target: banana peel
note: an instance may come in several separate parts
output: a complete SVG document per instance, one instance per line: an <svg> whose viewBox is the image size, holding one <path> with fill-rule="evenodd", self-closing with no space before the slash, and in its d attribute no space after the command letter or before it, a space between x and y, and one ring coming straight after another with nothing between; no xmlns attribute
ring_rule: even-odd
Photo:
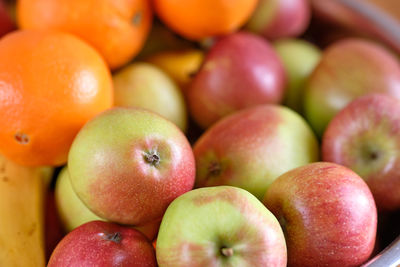
<svg viewBox="0 0 400 267"><path fill-rule="evenodd" d="M53 173L53 169L49 167L30 167L20 166L0 155L0 267L37 267L46 266L44 230L45 195Z"/></svg>

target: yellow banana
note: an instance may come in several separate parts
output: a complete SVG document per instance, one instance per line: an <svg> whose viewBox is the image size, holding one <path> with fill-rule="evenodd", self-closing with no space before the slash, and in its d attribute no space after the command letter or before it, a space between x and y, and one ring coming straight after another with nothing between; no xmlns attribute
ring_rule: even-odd
<svg viewBox="0 0 400 267"><path fill-rule="evenodd" d="M46 189L52 174L51 168L35 168L19 166L0 155L0 267L41 267L46 265L45 258L44 223L44 205Z"/></svg>

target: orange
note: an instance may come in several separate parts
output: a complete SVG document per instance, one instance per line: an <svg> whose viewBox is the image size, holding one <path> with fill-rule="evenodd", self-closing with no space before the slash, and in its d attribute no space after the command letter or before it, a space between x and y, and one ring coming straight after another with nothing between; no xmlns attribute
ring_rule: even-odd
<svg viewBox="0 0 400 267"><path fill-rule="evenodd" d="M200 40L208 37L228 34L236 30L244 24L249 19L256 7L258 0L153 0L154 8L161 20L173 30L185 37L194 40Z"/></svg>
<svg viewBox="0 0 400 267"><path fill-rule="evenodd" d="M32 30L25 30L11 33L0 39L0 152L12 160L20 164L33 166L44 165L60 165L66 162L68 151L73 139L84 123L100 112L111 107L113 102L113 91L111 74L105 62L96 50L75 36L66 33L56 32L47 32Z"/></svg>
<svg viewBox="0 0 400 267"><path fill-rule="evenodd" d="M126 63L139 53L151 28L152 15L149 0L19 0L17 3L17 18L20 27L24 29L56 29L69 32L82 38L96 48L103 56L112 69L118 68Z"/></svg>

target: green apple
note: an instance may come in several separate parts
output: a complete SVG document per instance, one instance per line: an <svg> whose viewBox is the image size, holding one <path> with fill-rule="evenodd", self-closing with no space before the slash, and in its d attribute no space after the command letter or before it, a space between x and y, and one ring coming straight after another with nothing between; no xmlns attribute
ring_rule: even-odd
<svg viewBox="0 0 400 267"><path fill-rule="evenodd" d="M57 178L55 189L55 199L59 216L64 227L67 232L71 231L77 227L87 222L97 220L105 220L98 216L88 209L78 197L73 189L70 181L67 167L64 167L60 172Z"/></svg>
<svg viewBox="0 0 400 267"><path fill-rule="evenodd" d="M114 106L145 108L162 116L176 124L184 132L187 126L187 115L186 106L183 94L174 81L163 71L155 65L148 63L132 63L113 75L114 91Z"/></svg>
<svg viewBox="0 0 400 267"><path fill-rule="evenodd" d="M245 189L261 199L269 185L280 175L289 170L318 160L319 148L317 140L311 129L299 114L284 106L270 104L248 108L230 115L219 121L210 128L198 139L193 148L196 161L196 187L223 185L236 186Z"/></svg>
<svg viewBox="0 0 400 267"><path fill-rule="evenodd" d="M319 48L307 41L300 39L282 39L274 42L274 46L286 70L288 82L285 94L284 104L297 112L302 113L303 96L305 83L319 61L321 56L321 52Z"/></svg>
<svg viewBox="0 0 400 267"><path fill-rule="evenodd" d="M220 186L196 189L183 194L171 203L163 217L156 245L156 251L157 261L160 267L169 266L179 267L230 266L250 267L259 266L268 266L281 267L286 266L287 259L285 239L279 223L269 210L265 208L261 202L251 194L243 189L227 186Z"/></svg>

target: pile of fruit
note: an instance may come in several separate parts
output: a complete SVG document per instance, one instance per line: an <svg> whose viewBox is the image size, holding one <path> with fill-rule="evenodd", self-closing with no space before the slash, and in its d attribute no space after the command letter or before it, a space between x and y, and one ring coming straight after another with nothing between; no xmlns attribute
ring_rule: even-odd
<svg viewBox="0 0 400 267"><path fill-rule="evenodd" d="M359 266L368 262L400 234L400 63L394 45L380 35L380 31L337 3L352 1L288 0L0 0L0 266L32 267L111 266L231 266ZM393 0L393 9L399 11L400 4ZM355 6L364 1L352 0Z"/></svg>

